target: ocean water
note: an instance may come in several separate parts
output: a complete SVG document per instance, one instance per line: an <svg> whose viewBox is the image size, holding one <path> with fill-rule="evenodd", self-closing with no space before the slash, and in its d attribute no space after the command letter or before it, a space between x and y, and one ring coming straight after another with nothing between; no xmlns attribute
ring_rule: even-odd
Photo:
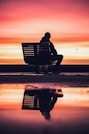
<svg viewBox="0 0 89 134"><path fill-rule="evenodd" d="M66 133L73 134L77 133L80 134L84 134L84 133L88 134L89 132L88 125L89 127L89 87L88 83L83 83L81 87L80 84L75 85L75 83L67 84L69 83L63 82L65 83L57 82L44 82L38 83L40 82L14 83L4 83L4 82L0 84L0 133L3 134L15 134L19 133L26 134L53 134L57 133L66 134ZM52 109L49 110L49 114L48 115L46 110L43 114L40 109L33 109L24 107L23 109L22 109L24 97L24 93L28 93L29 90L32 94L34 90L39 91L44 91L44 88L47 92L48 90L51 92L53 91L51 90L60 91L63 96L59 97L57 97ZM61 74L62 76L66 75L71 76L72 74L72 77L76 75L76 76L81 75L82 77L88 75L88 73L82 73L84 74L76 73L70 74L68 73L64 73L66 74ZM33 105L33 100L31 99L26 101L26 106L28 102L32 107ZM45 102L47 102L47 94L46 97L44 92L42 92ZM33 74L24 73L23 75L33 75ZM8 74L2 73L2 75L10 75L14 75L12 74ZM13 74L16 75L21 75L23 74L15 73ZM27 95L28 98L31 95ZM38 105L39 101L37 104Z"/></svg>

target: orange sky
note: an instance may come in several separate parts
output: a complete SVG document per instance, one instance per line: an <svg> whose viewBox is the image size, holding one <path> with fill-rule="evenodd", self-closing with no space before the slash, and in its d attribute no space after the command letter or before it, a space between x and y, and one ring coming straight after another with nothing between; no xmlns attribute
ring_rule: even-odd
<svg viewBox="0 0 89 134"><path fill-rule="evenodd" d="M17 63L24 63L23 58L21 46L21 42L35 42L33 41L39 42L39 41L44 34L45 32L49 31L52 35L51 39L57 49L58 53L60 53L64 55L64 59L62 63L65 64L89 64L89 53L88 55L89 49L89 1L87 0L54 0L56 1L50 0L12 0L1 0L0 3L0 62L1 64L8 63L12 64ZM4 49L8 50L8 53L4 51ZM17 48L18 45L18 50Z"/></svg>

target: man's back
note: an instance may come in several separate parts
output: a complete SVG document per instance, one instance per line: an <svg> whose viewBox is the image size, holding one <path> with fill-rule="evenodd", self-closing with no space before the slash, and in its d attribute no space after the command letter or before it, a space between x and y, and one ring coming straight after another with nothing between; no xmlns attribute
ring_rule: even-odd
<svg viewBox="0 0 89 134"><path fill-rule="evenodd" d="M53 44L50 40L51 34L48 32L47 31L44 35L44 38L43 36L40 42L49 42L50 54L51 57L50 58L52 63L56 62L55 63L56 65L54 70L56 70L53 72L57 72L58 69L59 71L59 65L61 64L63 57L63 55L58 55L56 50Z"/></svg>
<svg viewBox="0 0 89 134"><path fill-rule="evenodd" d="M43 36L40 42L42 42L40 43L47 42L49 43L50 55L54 56L58 54L57 53L56 49L55 49L53 44L50 40L49 37L49 33L46 33L44 37Z"/></svg>

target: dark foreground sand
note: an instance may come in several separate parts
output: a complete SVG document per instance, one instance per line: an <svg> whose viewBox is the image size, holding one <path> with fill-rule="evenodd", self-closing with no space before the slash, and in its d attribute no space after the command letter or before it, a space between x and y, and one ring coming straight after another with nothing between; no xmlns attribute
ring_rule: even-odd
<svg viewBox="0 0 89 134"><path fill-rule="evenodd" d="M10 74L6 73L3 75L4 74L0 74L0 83L27 83L34 82L32 83L37 82L50 82L63 83L67 83L71 85L71 83L74 83L76 87L77 86L88 86L89 84L89 76L88 72L87 74L81 73L83 74L79 73L81 74L76 73L78 74L71 73L67 74L69 73L65 74L66 73L55 74L35 74L21 73L17 73L19 74L15 73L14 74L12 73L13 74L9 73Z"/></svg>

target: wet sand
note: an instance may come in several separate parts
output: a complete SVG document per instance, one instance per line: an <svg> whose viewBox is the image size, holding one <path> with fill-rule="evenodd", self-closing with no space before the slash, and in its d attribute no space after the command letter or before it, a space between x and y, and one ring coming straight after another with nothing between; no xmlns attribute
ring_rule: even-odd
<svg viewBox="0 0 89 134"><path fill-rule="evenodd" d="M3 134L60 134L58 133L65 134L89 134L89 83L89 75L87 74L79 74L81 73L73 74L66 74L62 73L58 75L51 74L47 75L39 74L30 74L24 73L24 74L19 73L17 74L0 74L0 97L1 101L0 114L0 133ZM53 86L60 87L58 88L62 87L64 95L62 99L59 98L53 109L50 113L51 114L51 118L50 120L46 120L43 116L39 110L22 110L21 107L22 99L18 99L23 96L23 91L25 90L25 86L31 84L29 85L33 87L39 85L43 82L43 87L46 86L50 86L54 88ZM18 105L18 101L20 101L19 103ZM33 83L37 82L36 83L36 84ZM6 96L6 101L5 99Z"/></svg>
<svg viewBox="0 0 89 134"><path fill-rule="evenodd" d="M56 134L54 133L60 134L58 133L65 134L84 134L84 133L87 134L89 133L89 107L81 107L67 106L60 105L60 107L56 109L58 110L53 110L51 113L52 117L51 120L48 121L44 119L39 111L30 111L12 110L5 110L0 111L0 133L3 134L37 134Z"/></svg>
<svg viewBox="0 0 89 134"><path fill-rule="evenodd" d="M1 73L0 76L0 83L29 83L34 82L32 83L36 82L40 83L41 82L47 83L45 82L52 82L50 83L54 82L62 84L67 83L65 84L70 84L70 86L72 82L75 86L89 86L89 73L67 73L53 74L54 73L48 74L37 74L33 73L35 74L27 73L23 73L23 72L21 73Z"/></svg>
<svg viewBox="0 0 89 134"><path fill-rule="evenodd" d="M56 102L54 107L50 112L51 118L50 120L46 120L39 110L22 110L22 99L24 91L26 86L28 86L27 84L22 84L20 85L16 83L17 84L5 84L5 83L0 85L1 90L0 91L0 133L3 134L48 134L56 134L54 133L60 134L58 133L65 134L89 134L89 87L68 87L62 88L63 94L64 95L62 98L58 98L57 102ZM32 87L32 88L37 86L37 84L31 83L33 84L28 85ZM45 86L45 83L41 84L43 85L39 85L39 87ZM51 86L51 83L47 84L46 82L46 86ZM55 84L52 83L52 89L55 85ZM56 88L60 86L60 83L59 86L58 86L56 82Z"/></svg>

